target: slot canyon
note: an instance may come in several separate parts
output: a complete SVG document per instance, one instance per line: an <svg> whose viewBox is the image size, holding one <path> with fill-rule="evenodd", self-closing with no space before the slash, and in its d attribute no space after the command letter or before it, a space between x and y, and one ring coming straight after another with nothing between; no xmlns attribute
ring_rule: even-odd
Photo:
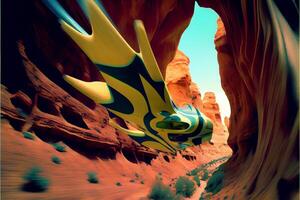
<svg viewBox="0 0 300 200"><path fill-rule="evenodd" d="M64 73L84 81L103 81L103 78L93 63L68 35L61 28L55 16L41 1L3 0L2 5L1 127L1 198L6 199L138 199L156 199L148 195L155 184L160 181L161 187L168 187L173 193L180 177L185 177L193 181L195 186L194 193L188 197L167 197L163 199L255 199L259 200L292 199L299 199L299 59L299 5L298 1L268 0L197 0L152 0L101 0L103 6L120 33L132 48L138 53L139 49L133 25L135 18L143 21L151 47L173 101L179 107L190 104L197 108L212 121L213 129L211 141L180 150L175 154L163 152L143 146L110 125L108 112L104 106L97 104L67 84L62 77ZM196 6L213 9L219 17L215 23L216 31L214 38L208 38L215 45L222 87L230 103L231 115L226 117L221 113L219 103L214 91L205 92L193 80L190 70L190 59L178 47L182 35L190 23ZM88 33L92 31L89 21L76 1L58 0L68 12ZM40 191L35 191L24 182L30 170L43 174L39 179ZM202 30L206 27L199 27L199 38ZM202 69L212 66L197 66ZM30 176L38 176L32 172ZM90 184L96 180L97 184Z"/></svg>

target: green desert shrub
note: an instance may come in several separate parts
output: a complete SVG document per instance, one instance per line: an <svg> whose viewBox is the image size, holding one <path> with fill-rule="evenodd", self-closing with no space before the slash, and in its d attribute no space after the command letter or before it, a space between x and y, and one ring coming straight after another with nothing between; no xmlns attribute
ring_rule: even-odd
<svg viewBox="0 0 300 200"><path fill-rule="evenodd" d="M59 143L54 143L53 146L57 151L62 152L66 152L66 147L63 145Z"/></svg>
<svg viewBox="0 0 300 200"><path fill-rule="evenodd" d="M205 170L203 175L201 179L204 181L206 181L207 180L209 175L207 170Z"/></svg>
<svg viewBox="0 0 300 200"><path fill-rule="evenodd" d="M215 172L214 172L212 176L208 181L207 185L205 189L208 192L210 192L214 194L218 193L222 188L223 186L224 172L220 170L219 170Z"/></svg>
<svg viewBox="0 0 300 200"><path fill-rule="evenodd" d="M24 132L23 133L23 137L27 139L34 140L35 138L32 133L26 131Z"/></svg>
<svg viewBox="0 0 300 200"><path fill-rule="evenodd" d="M176 194L183 195L181 196L187 197L191 197L195 190L196 189L195 186L194 182L189 179L186 177L181 176L181 178L180 176L176 182L175 186L176 190Z"/></svg>
<svg viewBox="0 0 300 200"><path fill-rule="evenodd" d="M95 172L89 172L87 173L88 179L87 179L90 183L94 183L95 184L99 182L97 175Z"/></svg>
<svg viewBox="0 0 300 200"><path fill-rule="evenodd" d="M136 181L132 179L131 178L130 182L133 183Z"/></svg>
<svg viewBox="0 0 300 200"><path fill-rule="evenodd" d="M188 176L194 176L198 174L199 170L200 169L196 168L187 173Z"/></svg>
<svg viewBox="0 0 300 200"><path fill-rule="evenodd" d="M141 184L144 184L144 181L140 181Z"/></svg>
<svg viewBox="0 0 300 200"><path fill-rule="evenodd" d="M26 173L23 177L23 179L27 182L23 185L22 189L25 191L32 192L42 192L47 190L49 185L49 180L39 174L42 172L41 168L37 167L33 167L28 171Z"/></svg>
<svg viewBox="0 0 300 200"><path fill-rule="evenodd" d="M153 183L149 196L148 194L149 199L156 200L179 200L179 197L175 195L173 191L167 186L163 184L160 180L156 180L154 184Z"/></svg>
<svg viewBox="0 0 300 200"><path fill-rule="evenodd" d="M122 185L119 181L118 183L117 181L116 186L122 186Z"/></svg>
<svg viewBox="0 0 300 200"><path fill-rule="evenodd" d="M51 160L52 160L53 163L57 164L61 164L61 162L60 158L56 156L52 156Z"/></svg>
<svg viewBox="0 0 300 200"><path fill-rule="evenodd" d="M199 188L200 185L200 180L198 176L196 175L195 174L194 178L193 178Z"/></svg>

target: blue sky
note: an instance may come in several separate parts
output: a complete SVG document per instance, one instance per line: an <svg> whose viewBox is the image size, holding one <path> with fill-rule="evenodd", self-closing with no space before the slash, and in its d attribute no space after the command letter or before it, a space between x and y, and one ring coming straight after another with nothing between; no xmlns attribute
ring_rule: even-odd
<svg viewBox="0 0 300 200"><path fill-rule="evenodd" d="M217 102L219 103L222 117L230 115L230 108L228 100L221 86L219 71L219 68L217 60L217 53L215 49L214 42L214 36L216 32L217 26L217 20L218 16L213 10L205 8L201 8L196 3L193 17L190 24L183 34L179 44L179 50L183 51L190 59L190 71L192 76L192 80L197 84L203 97L205 92L210 91L214 92L216 94Z"/></svg>

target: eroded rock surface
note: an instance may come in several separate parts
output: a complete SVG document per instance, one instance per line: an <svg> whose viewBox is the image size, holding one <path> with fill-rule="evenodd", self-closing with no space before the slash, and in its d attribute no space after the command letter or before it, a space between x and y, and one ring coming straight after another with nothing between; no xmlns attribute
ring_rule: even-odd
<svg viewBox="0 0 300 200"><path fill-rule="evenodd" d="M298 185L299 171L295 169L299 168L298 139L299 135L298 102L298 95L296 83L298 79L298 58L299 52L296 44L298 35L297 28L299 24L297 20L299 6L290 2L272 1L242 1L238 3L231 1L213 1L199 0L199 5L214 9L220 16L224 24L219 20L215 42L218 53L218 59L222 86L229 100L231 107L231 113L229 129L230 134L228 142L233 150L233 156L225 165L225 177L224 188L219 195L224 196L234 196L239 199L294 199L299 191Z"/></svg>
<svg viewBox="0 0 300 200"><path fill-rule="evenodd" d="M174 59L168 64L166 74L166 81L168 89L171 94L172 98L176 105L180 106L184 106L186 104L191 104L197 108L209 118L210 118L214 126L213 132L213 136L211 142L215 144L222 145L226 146L227 142L228 134L228 129L223 123L221 119L221 115L218 103L216 102L216 98L214 92L206 92L203 98L201 98L201 94L197 85L192 81L192 77L190 73L189 66L190 61L188 57L181 51L177 50ZM230 149L228 148L227 152L230 152ZM221 147L225 150L226 148ZM216 146L212 147L215 148Z"/></svg>
<svg viewBox="0 0 300 200"><path fill-rule="evenodd" d="M177 50L175 56L171 62L167 65L166 76L165 80L167 85L168 89L172 96L172 99L177 106L183 106L186 104L190 104L200 109L202 109L202 104L201 95L198 87L192 80L189 67L190 61L188 57L182 52L179 50Z"/></svg>

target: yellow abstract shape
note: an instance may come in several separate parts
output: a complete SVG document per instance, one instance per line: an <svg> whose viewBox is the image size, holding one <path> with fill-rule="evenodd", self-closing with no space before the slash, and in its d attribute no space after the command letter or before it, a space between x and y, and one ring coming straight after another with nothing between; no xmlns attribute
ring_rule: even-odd
<svg viewBox="0 0 300 200"><path fill-rule="evenodd" d="M83 94L85 95L97 103L104 104L108 104L113 102L114 101L109 89L106 83L104 82L97 81L91 82L86 82L75 78L71 76L65 75L63 77L66 82L67 82Z"/></svg>
<svg viewBox="0 0 300 200"><path fill-rule="evenodd" d="M99 64L106 65L114 67L121 67L126 66L131 63L136 53L134 51L123 38L120 34L111 23L95 2L91 0L87 0L87 9L90 23L91 21L92 34L88 35L81 33L64 21L60 21L62 28L79 46L85 53L94 63Z"/></svg>
<svg viewBox="0 0 300 200"><path fill-rule="evenodd" d="M170 113L174 113L174 110L172 106L168 95L164 97L168 97L166 99L162 99L158 92L157 91L144 77L140 75L140 78L142 82L144 88L148 99L150 100L149 102L151 111L154 115L158 115L161 111L166 111ZM165 92L166 94L166 91Z"/></svg>
<svg viewBox="0 0 300 200"><path fill-rule="evenodd" d="M155 81L163 81L163 77L162 76L155 58L151 47L142 21L140 20L135 20L134 22L134 26L136 34L141 55L146 68L151 78Z"/></svg>
<svg viewBox="0 0 300 200"><path fill-rule="evenodd" d="M132 130L126 129L122 127L118 124L116 123L114 119L110 119L109 122L110 125L123 133L124 133L131 136L140 137L145 137L145 133L141 131L137 130Z"/></svg>
<svg viewBox="0 0 300 200"><path fill-rule="evenodd" d="M108 110L113 113L119 117L127 120L128 121L133 122L139 125L143 128L145 128L144 124L143 119L147 112L148 112L147 103L144 97L139 91L125 83L124 83L113 77L103 72L102 73L103 77L105 80L109 85L111 87L120 93L128 99L134 108L133 113L128 114L119 112L112 109Z"/></svg>

